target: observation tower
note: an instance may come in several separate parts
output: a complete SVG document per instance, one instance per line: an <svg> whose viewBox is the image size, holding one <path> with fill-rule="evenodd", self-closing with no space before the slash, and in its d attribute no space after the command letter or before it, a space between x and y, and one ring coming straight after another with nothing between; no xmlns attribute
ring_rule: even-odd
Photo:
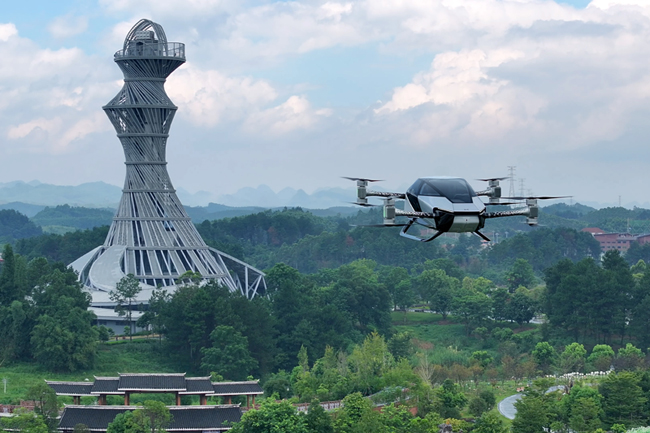
<svg viewBox="0 0 650 433"><path fill-rule="evenodd" d="M175 288L179 276L188 271L199 272L204 280L216 280L233 291L239 292L250 299L265 292L264 273L245 263L206 245L178 198L167 171L166 148L170 127L177 109L165 92L164 85L167 77L185 62L185 47L183 43L168 42L164 30L159 24L143 19L130 30L125 39L123 48L115 53L114 60L124 73L124 87L103 109L114 126L125 153L126 177L121 201L104 244L96 248L69 265L79 273L80 281L92 291L94 307L109 307L114 305L107 295L126 274L134 274L142 287L138 302L147 303L155 287Z"/></svg>

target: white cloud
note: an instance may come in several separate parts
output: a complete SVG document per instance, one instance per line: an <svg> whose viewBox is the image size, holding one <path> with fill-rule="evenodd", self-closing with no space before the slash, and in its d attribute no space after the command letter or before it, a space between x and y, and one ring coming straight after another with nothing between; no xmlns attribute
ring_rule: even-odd
<svg viewBox="0 0 650 433"><path fill-rule="evenodd" d="M251 115L247 122L248 126L259 131L270 131L277 134L282 134L301 129L308 129L314 126L321 118L331 116L331 111L327 109L314 110L308 100L303 96L295 96L288 97L287 101L277 106Z"/></svg>
<svg viewBox="0 0 650 433"><path fill-rule="evenodd" d="M76 16L69 14L55 18L48 26L48 30L53 37L58 38L68 38L82 33L86 31L88 27L88 19L84 16Z"/></svg>
<svg viewBox="0 0 650 433"><path fill-rule="evenodd" d="M229 77L216 70L202 70L189 63L169 77L166 90L176 105L182 106L181 115L188 118L192 123L209 127L228 121L238 121L244 118L252 111L257 111L262 107L267 105L277 98L278 93L268 82L247 77Z"/></svg>
<svg viewBox="0 0 650 433"><path fill-rule="evenodd" d="M0 24L0 41L5 42L6 42L13 36L17 35L18 33L16 26L12 23L7 23L3 24Z"/></svg>

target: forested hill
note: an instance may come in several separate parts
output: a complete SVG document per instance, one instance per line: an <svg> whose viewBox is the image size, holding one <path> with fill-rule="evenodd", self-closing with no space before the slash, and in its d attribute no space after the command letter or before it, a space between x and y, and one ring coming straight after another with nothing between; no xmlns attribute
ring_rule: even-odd
<svg viewBox="0 0 650 433"><path fill-rule="evenodd" d="M376 223L381 217L379 210L364 211L352 216L320 217L300 209L286 209L279 211L267 211L245 216L203 222L197 226L206 243L262 269L268 269L279 263L285 263L304 273L313 273L323 269L333 269L360 259L370 259L381 265L414 269L427 260L444 259L447 272L461 278L465 275L483 276L497 282L505 282L504 272L519 258L526 259L540 276L543 270L564 258L577 261L587 257L599 257L599 246L590 234L567 228L540 227L532 231L511 236L487 248L477 236L469 235L443 237L435 242L427 243L415 242L399 236L399 228L355 227L359 224ZM15 241L16 251L29 259L42 256L55 261L70 263L93 248L103 243L108 229L104 226L90 230L67 233L63 235L47 234Z"/></svg>
<svg viewBox="0 0 650 433"><path fill-rule="evenodd" d="M44 228L53 227L61 227L67 229L66 231L72 231L78 229L89 229L110 224L114 215L115 211L111 209L88 208L80 207L72 207L68 205L62 205L53 207L46 207L31 218L32 222Z"/></svg>

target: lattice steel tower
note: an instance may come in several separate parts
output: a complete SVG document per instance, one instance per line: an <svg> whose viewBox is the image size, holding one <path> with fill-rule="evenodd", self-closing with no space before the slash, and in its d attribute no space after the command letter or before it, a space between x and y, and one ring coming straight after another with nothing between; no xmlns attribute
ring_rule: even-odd
<svg viewBox="0 0 650 433"><path fill-rule="evenodd" d="M164 85L167 77L185 62L185 47L182 43L168 42L161 25L148 20L140 20L126 36L122 50L115 53L114 59L124 74L124 85L120 92L103 108L117 132L125 153L126 175L122 198L104 244L76 261L72 266L79 271L81 280L92 289L107 292L113 289L116 282L126 274L133 273L143 285L152 288L159 286L175 286L178 276L188 271L199 272L204 279L216 279L234 291L239 291L250 298L264 291L265 285L262 272L242 262L207 246L178 199L167 171L166 146L170 127L177 109L165 92Z"/></svg>

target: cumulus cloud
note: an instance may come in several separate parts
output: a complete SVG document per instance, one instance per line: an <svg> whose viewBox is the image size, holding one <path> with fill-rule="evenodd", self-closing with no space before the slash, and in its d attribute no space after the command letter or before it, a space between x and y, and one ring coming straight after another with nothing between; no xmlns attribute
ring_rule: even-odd
<svg viewBox="0 0 650 433"><path fill-rule="evenodd" d="M10 37L17 35L18 33L16 26L12 23L7 23L3 24L0 24L0 41L4 42L8 41Z"/></svg>
<svg viewBox="0 0 650 433"><path fill-rule="evenodd" d="M48 26L48 30L53 37L58 38L66 38L80 34L86 31L88 27L88 19L84 16L76 16L69 14L55 18Z"/></svg>
<svg viewBox="0 0 650 433"><path fill-rule="evenodd" d="M13 61L0 63L0 130L6 138L3 146L10 146L13 152L22 150L31 152L58 153L67 151L72 143L94 132L104 131L111 124L99 122L96 109L108 100L108 95L119 88L107 83L107 78L98 66L98 60L88 56L78 48L45 49L40 47L31 40L18 36L14 25L1 25L0 35L11 35L4 39L0 39L0 55Z"/></svg>
<svg viewBox="0 0 650 433"><path fill-rule="evenodd" d="M263 80L256 80L250 77L229 77L216 70L202 70L189 63L171 76L166 87L168 94L177 105L182 105L183 109L180 115L188 117L192 123L209 127L225 121L238 121L245 117L252 111L256 111L261 107L267 105L277 98L278 94L274 88L267 82Z"/></svg>
<svg viewBox="0 0 650 433"><path fill-rule="evenodd" d="M321 118L331 116L331 110L327 109L314 110L308 100L303 96L295 96L288 97L287 101L275 107L267 109L251 115L247 121L247 125L259 131L270 131L277 134L282 134L301 129L307 129L313 126Z"/></svg>

